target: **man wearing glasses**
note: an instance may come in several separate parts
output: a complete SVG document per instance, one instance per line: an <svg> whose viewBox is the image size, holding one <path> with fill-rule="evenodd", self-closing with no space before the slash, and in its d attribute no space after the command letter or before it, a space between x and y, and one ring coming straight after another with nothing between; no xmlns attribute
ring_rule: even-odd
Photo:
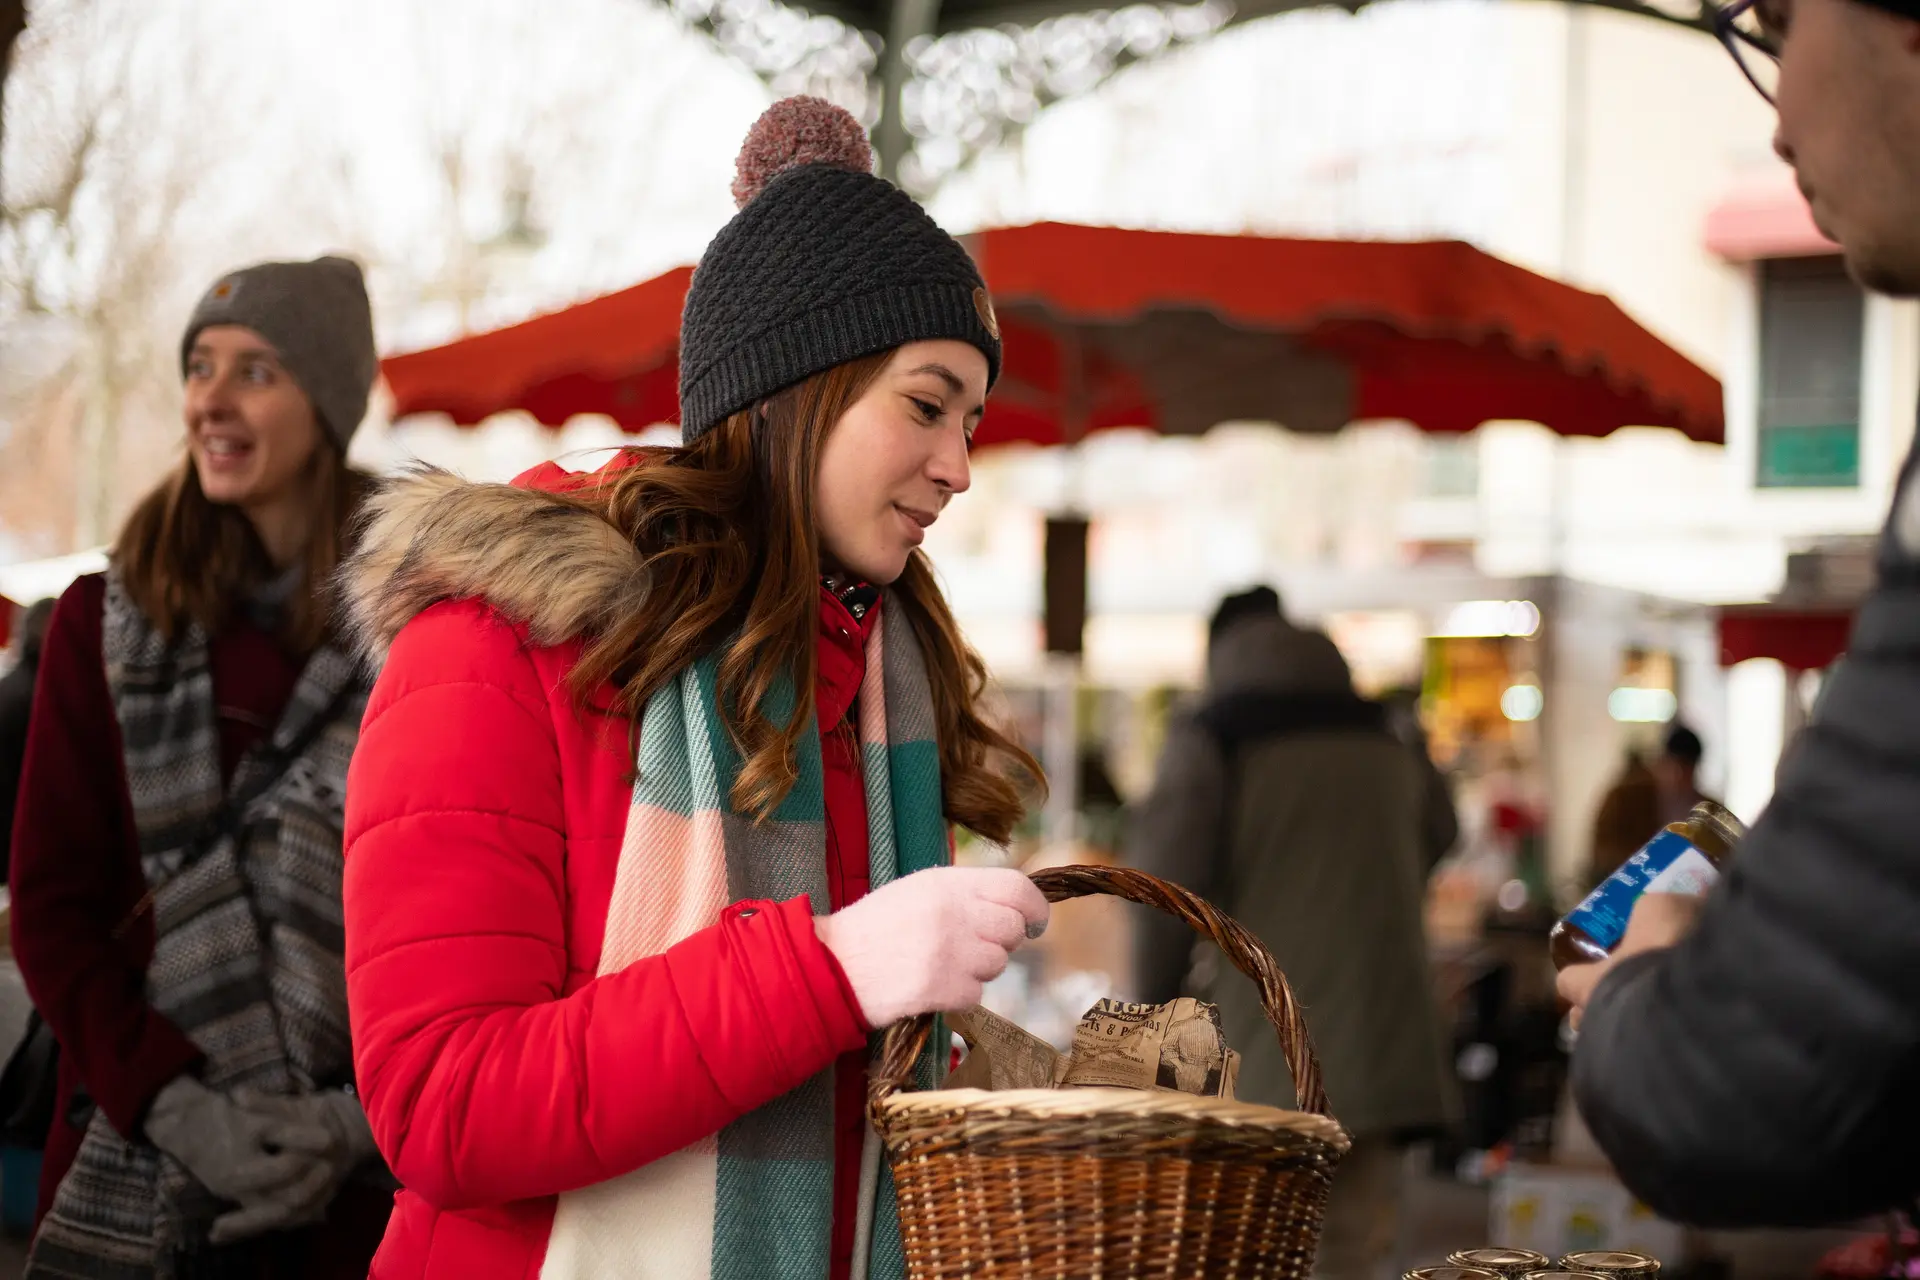
<svg viewBox="0 0 1920 1280"><path fill-rule="evenodd" d="M1814 719L1785 760L1772 804L1745 842L1722 888L1705 900L1645 896L1617 953L1604 963L1568 968L1559 983L1581 1022L1573 1070L1576 1096L1591 1129L1629 1187L1663 1215L1704 1226L1813 1225L1912 1203L1920 1187L1920 476L1910 454L1882 539L1878 586L1858 615L1848 657L1830 680ZM1744 0L1719 12L1720 35L1755 85L1779 110L1776 150L1793 166L1820 228L1842 246L1850 272L1866 287L1894 295L1920 296L1920 0Z"/></svg>

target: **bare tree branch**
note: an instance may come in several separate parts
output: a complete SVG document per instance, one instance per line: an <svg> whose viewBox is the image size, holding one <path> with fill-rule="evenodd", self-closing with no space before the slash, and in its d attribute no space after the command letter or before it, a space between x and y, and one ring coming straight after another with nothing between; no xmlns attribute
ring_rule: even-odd
<svg viewBox="0 0 1920 1280"><path fill-rule="evenodd" d="M65 346L66 355L40 384L0 411L10 428L0 446L0 507L13 525L17 513L45 505L34 491L57 489L73 496L65 530L38 529L36 539L58 550L103 541L129 491L128 460L150 456L145 437L177 437L177 417L153 412L174 388L167 334L183 276L193 270L193 259L182 251L183 217L212 171L206 160L209 89L182 82L139 54L142 40L193 46L194 29L175 26L129 0L43 0L17 52L6 106L15 130L0 210L0 324Z"/></svg>

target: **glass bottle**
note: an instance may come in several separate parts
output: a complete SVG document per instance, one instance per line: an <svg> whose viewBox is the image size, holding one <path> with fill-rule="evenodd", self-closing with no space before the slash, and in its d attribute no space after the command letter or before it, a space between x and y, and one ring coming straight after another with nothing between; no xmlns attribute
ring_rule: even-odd
<svg viewBox="0 0 1920 1280"><path fill-rule="evenodd" d="M1636 900L1647 891L1701 896L1715 883L1746 829L1737 817L1716 802L1703 800L1683 819L1667 826L1594 890L1552 929L1549 940L1550 953L1556 969L1603 959L1619 944Z"/></svg>

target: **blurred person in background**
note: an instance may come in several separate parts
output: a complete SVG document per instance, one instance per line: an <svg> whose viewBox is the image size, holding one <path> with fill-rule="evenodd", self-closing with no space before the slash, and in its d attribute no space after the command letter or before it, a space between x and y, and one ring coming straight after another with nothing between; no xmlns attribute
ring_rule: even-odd
<svg viewBox="0 0 1920 1280"><path fill-rule="evenodd" d="M1104 750L1098 744L1083 744L1077 756L1078 773L1076 794L1081 825L1081 840L1090 853L1103 857L1116 857L1122 852L1126 822L1126 805L1109 767Z"/></svg>
<svg viewBox="0 0 1920 1280"><path fill-rule="evenodd" d="M341 258L245 267L218 280L196 306L180 343L186 459L138 503L117 537L106 573L80 577L57 603L46 635L12 848L13 947L31 997L61 1046L60 1089L44 1164L41 1212L27 1274L66 1277L363 1277L392 1201L351 1076L341 893L344 783L369 685L362 664L339 640L331 579L368 483L345 462L377 369L370 312L360 268Z"/></svg>
<svg viewBox="0 0 1920 1280"><path fill-rule="evenodd" d="M1675 721L1665 732L1660 753L1649 763L1637 748L1629 750L1621 773L1603 797L1594 819L1587 882L1588 889L1605 880L1665 826L1687 817L1695 805L1708 798L1700 789L1696 778L1704 753L1703 742L1693 730Z"/></svg>
<svg viewBox="0 0 1920 1280"><path fill-rule="evenodd" d="M1626 752L1621 771L1604 794L1593 819L1588 866L1583 889L1591 889L1612 875L1662 827L1663 798L1661 784L1640 749L1631 748Z"/></svg>
<svg viewBox="0 0 1920 1280"><path fill-rule="evenodd" d="M1559 986L1581 1021L1573 1068L1576 1098L1591 1131L1627 1186L1656 1211L1683 1222L1725 1227L1827 1223L1913 1202L1920 1180L1920 722L1920 454L1908 454L1879 548L1877 585L1856 616L1850 650L1827 684L1813 718L1782 763L1770 805L1745 838L1721 885L1703 899L1648 894L1638 901L1621 945L1607 961L1564 969ZM1793 167L1819 227L1842 247L1850 273L1865 287L1897 296L1920 296L1920 4L1905 0L1749 0L1719 11L1724 40L1779 109L1775 148Z"/></svg>
<svg viewBox="0 0 1920 1280"><path fill-rule="evenodd" d="M1303 1005L1325 1070L1331 1108L1356 1141L1336 1175L1316 1274L1335 1280L1371 1280L1390 1257L1397 1237L1404 1147L1443 1128L1456 1112L1445 1037L1430 981L1423 912L1427 876L1457 834L1444 782L1430 761L1390 732L1385 708L1356 695L1345 660L1327 635L1289 624L1272 589L1260 588L1223 600L1210 628L1206 687L1199 707L1171 722L1152 789L1131 822L1129 863L1215 901L1269 946ZM1244 1055L1237 1096L1248 1101L1291 1107L1293 1085L1252 983L1225 971L1203 994L1219 1004L1229 1043ZM1170 917L1142 912L1139 921L1136 983L1141 999L1162 1003L1182 993L1193 945L1190 929Z"/></svg>
<svg viewBox="0 0 1920 1280"><path fill-rule="evenodd" d="M628 449L589 477L545 464L509 487L423 474L383 492L349 576L363 632L386 656L349 785L348 913L356 1058L373 1126L404 1187L376 1267L385 1279L748 1275L766 1280L901 1280L905 1268L889 1185L865 1116L870 1032L916 1014L969 1007L1049 913L1044 896L1017 870L948 866L952 825L1004 843L1039 767L984 716L985 667L960 634L920 545L926 528L970 484L969 443L1000 365L998 323L975 264L910 197L873 173L863 126L841 109L807 97L776 103L754 127L740 156L735 215L702 254L681 323L681 447Z"/></svg>
<svg viewBox="0 0 1920 1280"><path fill-rule="evenodd" d="M0 853L9 850L17 795L26 746L29 718L44 635L55 604L51 599L40 600L20 611L16 632L16 663L0 680ZM5 862L0 860L0 883L4 883Z"/></svg>
<svg viewBox="0 0 1920 1280"><path fill-rule="evenodd" d="M1698 786L1698 771L1704 755L1704 745L1698 734L1683 724L1676 722L1669 726L1663 740L1662 749L1650 766L1658 789L1659 808L1655 830L1685 818L1698 803L1709 798Z"/></svg>
<svg viewBox="0 0 1920 1280"><path fill-rule="evenodd" d="M1405 744L1417 759L1434 766L1429 738L1421 716L1421 691L1416 688L1399 688L1389 692L1380 699L1385 712L1387 730ZM1433 767L1425 815L1425 848L1440 851L1435 860L1454 848L1461 834L1458 814L1451 786L1437 767Z"/></svg>

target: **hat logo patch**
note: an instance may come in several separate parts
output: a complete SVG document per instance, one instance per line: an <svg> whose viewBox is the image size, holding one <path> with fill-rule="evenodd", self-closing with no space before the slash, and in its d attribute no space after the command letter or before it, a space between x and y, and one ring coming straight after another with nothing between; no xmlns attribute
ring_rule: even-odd
<svg viewBox="0 0 1920 1280"><path fill-rule="evenodd" d="M210 298L215 301L225 301L231 298L237 289L238 281L231 278L218 283L210 292Z"/></svg>
<svg viewBox="0 0 1920 1280"><path fill-rule="evenodd" d="M973 293L973 301L978 317L991 337L996 341L1001 340L1001 333L993 303L985 287L976 287Z"/></svg>

